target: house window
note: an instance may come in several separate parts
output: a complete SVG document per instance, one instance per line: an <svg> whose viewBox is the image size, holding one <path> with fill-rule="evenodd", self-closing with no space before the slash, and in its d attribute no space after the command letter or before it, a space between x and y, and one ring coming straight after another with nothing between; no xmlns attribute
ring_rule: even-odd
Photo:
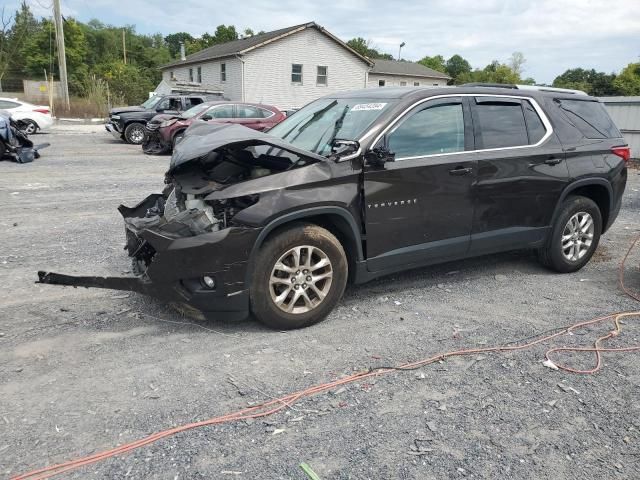
<svg viewBox="0 0 640 480"><path fill-rule="evenodd" d="M327 86L328 71L328 67L326 66L317 66L317 85Z"/></svg>
<svg viewBox="0 0 640 480"><path fill-rule="evenodd" d="M197 67L197 79L198 83L202 83L202 69L201 67Z"/></svg>
<svg viewBox="0 0 640 480"><path fill-rule="evenodd" d="M434 86L438 86L440 85L436 83L434 84L432 85Z"/></svg>
<svg viewBox="0 0 640 480"><path fill-rule="evenodd" d="M384 87L386 83L386 81L382 79L383 80L379 80L378 83L379 87Z"/></svg>
<svg viewBox="0 0 640 480"><path fill-rule="evenodd" d="M407 86L407 82L405 81L401 81L400 84L400 86Z"/></svg>
<svg viewBox="0 0 640 480"><path fill-rule="evenodd" d="M301 84L302 84L302 78L303 80L302 72L302 68L303 68L302 64L292 64L291 77L291 79L292 83Z"/></svg>
<svg viewBox="0 0 640 480"><path fill-rule="evenodd" d="M420 86L420 82L414 82L414 84L413 85L417 87L418 86Z"/></svg>
<svg viewBox="0 0 640 480"><path fill-rule="evenodd" d="M220 74L221 82L226 82L226 63L221 63L220 66Z"/></svg>
<svg viewBox="0 0 640 480"><path fill-rule="evenodd" d="M175 79L174 72L175 71L170 71L170 80L174 80Z"/></svg>
<svg viewBox="0 0 640 480"><path fill-rule="evenodd" d="M194 81L193 69L191 67L189 70L189 81L192 82Z"/></svg>

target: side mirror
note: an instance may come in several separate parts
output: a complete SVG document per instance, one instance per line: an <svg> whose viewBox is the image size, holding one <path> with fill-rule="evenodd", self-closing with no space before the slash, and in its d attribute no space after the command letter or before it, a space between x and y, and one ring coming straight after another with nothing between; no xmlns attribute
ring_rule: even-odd
<svg viewBox="0 0 640 480"><path fill-rule="evenodd" d="M335 157L336 161L342 157L350 155L357 152L360 148L359 142L352 140L335 139L332 143L332 157Z"/></svg>
<svg viewBox="0 0 640 480"><path fill-rule="evenodd" d="M390 151L385 147L376 147L369 151L365 155L365 164L369 166L380 167L384 166L385 163L395 161L395 153Z"/></svg>
<svg viewBox="0 0 640 480"><path fill-rule="evenodd" d="M206 114L201 117L200 116L200 120L207 121L209 121L213 119L213 118L210 114Z"/></svg>

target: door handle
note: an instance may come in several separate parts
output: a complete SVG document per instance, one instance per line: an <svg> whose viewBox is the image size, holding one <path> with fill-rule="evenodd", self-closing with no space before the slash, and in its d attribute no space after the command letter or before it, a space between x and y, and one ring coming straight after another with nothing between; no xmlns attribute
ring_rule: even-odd
<svg viewBox="0 0 640 480"><path fill-rule="evenodd" d="M561 163L562 159L556 158L550 158L544 161L544 163L548 165L556 165L560 163Z"/></svg>
<svg viewBox="0 0 640 480"><path fill-rule="evenodd" d="M472 172L472 168L458 167L454 168L456 169L449 170L450 175L458 176L462 176L468 174Z"/></svg>

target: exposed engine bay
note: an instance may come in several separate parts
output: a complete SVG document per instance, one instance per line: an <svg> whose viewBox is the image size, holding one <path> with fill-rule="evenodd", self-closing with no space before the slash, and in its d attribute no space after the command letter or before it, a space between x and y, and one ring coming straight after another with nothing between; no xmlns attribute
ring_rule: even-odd
<svg viewBox="0 0 640 480"><path fill-rule="evenodd" d="M161 194L153 194L134 207L119 206L119 210L124 218L127 235L126 249L133 260L135 273L140 275L151 262L155 252L152 246L141 237L146 229L170 239L189 237L217 231L230 227L236 214L258 202L261 194L230 195L227 199L224 194L225 189L233 185L285 172L318 162L318 158L309 158L309 152L294 152L272 142L261 141L259 133L236 125L219 125L212 128L228 134L236 134L244 137L238 141L225 143L217 148L218 141L208 146L214 148L203 153L198 131L184 139L172 157L171 167L165 176L166 186ZM199 128L207 133L211 133L211 125L204 125ZM217 198L210 198L215 191Z"/></svg>

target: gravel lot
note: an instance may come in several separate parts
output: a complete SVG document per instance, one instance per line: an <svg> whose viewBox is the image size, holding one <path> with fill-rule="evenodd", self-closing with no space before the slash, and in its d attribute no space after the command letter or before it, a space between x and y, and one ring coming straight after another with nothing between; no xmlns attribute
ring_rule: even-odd
<svg viewBox="0 0 640 480"><path fill-rule="evenodd" d="M120 202L131 204L160 188L169 157L144 157L138 147L118 143L97 126L60 127L38 139L52 144L34 164L0 163L1 248L0 266L0 475L6 476L103 450L169 427L230 412L247 405L378 365L397 364L453 349L500 344L574 322L639 306L616 289L616 265L640 229L640 175L632 169L622 212L590 264L577 274L559 275L542 269L531 252L515 252L437 266L380 279L367 285L349 288L339 307L324 323L295 332L272 332L253 322L180 324L191 321L154 300L121 292L34 285L38 269L80 274L123 274L129 267L123 245L123 226L116 208ZM465 357L348 386L301 402L288 411L264 419L191 430L126 455L81 469L65 478L305 479L299 463L308 462L322 479L565 478L640 478L640 354L606 354L602 372L589 376L571 375L542 367L545 346L516 353ZM625 334L610 345L640 344L640 324L630 319L625 322ZM631 257L626 282L640 290L640 251ZM588 343L607 329L602 327L559 340L556 344ZM592 357L565 358L576 366L591 366Z"/></svg>

